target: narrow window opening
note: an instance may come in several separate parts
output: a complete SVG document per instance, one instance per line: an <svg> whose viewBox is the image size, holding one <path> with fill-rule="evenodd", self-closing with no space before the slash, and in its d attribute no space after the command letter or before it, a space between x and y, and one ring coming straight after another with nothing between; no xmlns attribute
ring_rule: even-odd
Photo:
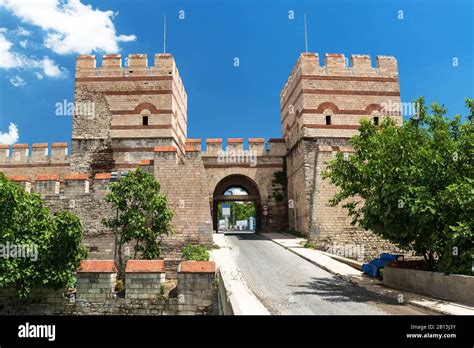
<svg viewBox="0 0 474 348"><path fill-rule="evenodd" d="M326 125L331 125L331 117L332 116L328 115L326 117Z"/></svg>
<svg viewBox="0 0 474 348"><path fill-rule="evenodd" d="M373 117L374 126L375 125L379 125L379 118L380 117L377 116Z"/></svg>
<svg viewBox="0 0 474 348"><path fill-rule="evenodd" d="M143 116L142 122L143 126L148 126L148 116Z"/></svg>

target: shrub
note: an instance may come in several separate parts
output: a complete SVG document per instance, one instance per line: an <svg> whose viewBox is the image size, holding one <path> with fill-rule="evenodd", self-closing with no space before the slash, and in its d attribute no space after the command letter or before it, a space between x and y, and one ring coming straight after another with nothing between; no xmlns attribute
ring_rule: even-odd
<svg viewBox="0 0 474 348"><path fill-rule="evenodd" d="M209 253L207 249L203 246L198 245L188 244L182 250L182 257L186 259L186 260L201 261L208 261L209 259Z"/></svg>

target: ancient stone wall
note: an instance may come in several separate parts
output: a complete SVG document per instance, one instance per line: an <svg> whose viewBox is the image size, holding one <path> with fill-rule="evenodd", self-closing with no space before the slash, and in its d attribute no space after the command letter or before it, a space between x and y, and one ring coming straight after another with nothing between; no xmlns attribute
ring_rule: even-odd
<svg viewBox="0 0 474 348"><path fill-rule="evenodd" d="M0 145L0 170L7 175L28 175L53 174L61 176L70 172L70 163L68 153L68 147L67 143L53 143L50 150L48 144L33 144L30 152L30 147L28 144Z"/></svg>
<svg viewBox="0 0 474 348"><path fill-rule="evenodd" d="M342 54L325 54L324 65L320 65L318 53L303 53L299 58L282 91L280 96L282 132L290 148L302 137L344 137L348 138L356 134L359 122L362 117L370 119L379 118L379 122L388 115L386 106L400 103L400 95L397 60L393 57L383 56L377 56L376 66L372 67L371 57L364 55L351 55L350 61ZM395 112L391 115L400 125L402 121L401 114ZM329 125L326 120L327 115L330 121Z"/></svg>
<svg viewBox="0 0 474 348"><path fill-rule="evenodd" d="M364 230L355 226L351 225L351 220L346 209L342 208L342 203L336 207L330 207L329 201L337 192L337 188L328 181L321 178L321 173L326 167L328 162L332 159L336 152L340 151L349 155L354 151L350 146L338 146L315 142L308 144L308 153L313 155L309 160L310 166L313 170L314 181L310 187L311 190L309 202L310 216L309 221L310 225L309 234L309 238L315 241L325 249L334 250L344 248L358 251L350 258L368 260L378 256L383 252L400 252L400 249L372 232Z"/></svg>
<svg viewBox="0 0 474 348"><path fill-rule="evenodd" d="M172 290L163 291L161 284L165 283L163 260L130 260L127 265L125 288L125 296L120 296L114 291L116 275L113 260L87 260L82 262L77 274L77 286L75 295L70 298L64 296L64 290L58 290L47 288L34 288L26 300L18 300L13 288L0 288L0 315L7 315L123 315L212 315L218 313L216 296L215 273L215 262L202 262L186 261L179 265L175 271L178 275L177 286Z"/></svg>
<svg viewBox="0 0 474 348"><path fill-rule="evenodd" d="M134 169L139 165L140 161L153 159L153 149L157 146L175 146L183 154L187 133L187 96L180 76L172 55L168 54L157 54L154 58L154 64L149 67L147 54L131 54L123 61L121 55L103 55L101 65L98 66L96 56L78 56L76 63L75 98L72 139L71 172L87 173L91 176L101 172L108 172L116 170L123 171Z"/></svg>
<svg viewBox="0 0 474 348"><path fill-rule="evenodd" d="M181 156L176 147L166 146L155 148L155 155L153 165L154 174L161 184L161 191L166 195L168 206L173 210L174 214L172 222L175 234L165 238L167 256L178 256L183 245L190 243L208 245L212 245L212 223L205 171L200 151L187 151L185 156Z"/></svg>
<svg viewBox="0 0 474 348"><path fill-rule="evenodd" d="M317 242L318 246L324 249L335 245L339 247L349 245L364 251L364 258L373 257L384 251L395 251L394 246L370 232L352 226L346 210L341 207L330 207L329 201L338 190L327 181L322 179L321 174L327 163L336 151L352 152L348 142L349 138L356 134L360 118L367 118L375 122L382 122L384 117L393 117L398 124L402 124L401 114L397 112L388 112L387 105L400 105L400 95L397 63L394 57L377 56L376 66L372 68L370 56L352 54L349 61L341 54L325 54L324 66L320 65L318 53L303 53L299 58L281 93L281 125L287 147L287 161L289 212L289 225L291 229L301 232Z"/></svg>
<svg viewBox="0 0 474 348"><path fill-rule="evenodd" d="M280 232L287 229L287 201L286 186L277 183L274 174L285 171L285 143L280 139L270 139L266 150L263 139L248 139L248 147L244 149L243 139L227 139L228 147L223 148L221 138L215 139L206 139L206 151L201 152L206 175L208 191L211 206L216 186L225 178L232 175L242 175L253 181L258 188L260 201L260 209L264 206L268 206L268 215L263 216L261 210L256 212L261 223L260 232ZM250 161L248 156L255 156Z"/></svg>

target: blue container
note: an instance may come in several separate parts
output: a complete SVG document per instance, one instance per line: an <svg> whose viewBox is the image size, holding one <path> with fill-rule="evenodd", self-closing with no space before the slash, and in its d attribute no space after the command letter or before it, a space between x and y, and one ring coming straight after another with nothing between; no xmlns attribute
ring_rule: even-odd
<svg viewBox="0 0 474 348"><path fill-rule="evenodd" d="M385 265L385 260L378 258L376 258L374 259L369 263L379 268L383 268Z"/></svg>
<svg viewBox="0 0 474 348"><path fill-rule="evenodd" d="M385 262L389 262L398 260L398 259L403 256L398 254L397 254L384 253L380 254L380 259L384 260Z"/></svg>
<svg viewBox="0 0 474 348"><path fill-rule="evenodd" d="M380 272L379 267L376 266L370 263L365 263L367 264L363 264L362 269L363 273L364 273L372 277L378 277L380 276Z"/></svg>

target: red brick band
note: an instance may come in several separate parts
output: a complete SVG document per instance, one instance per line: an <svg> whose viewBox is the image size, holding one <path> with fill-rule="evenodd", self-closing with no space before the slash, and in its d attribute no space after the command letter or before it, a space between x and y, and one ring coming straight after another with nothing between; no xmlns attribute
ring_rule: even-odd
<svg viewBox="0 0 474 348"><path fill-rule="evenodd" d="M316 124L304 124L301 126L306 128L325 129L357 129L361 126L357 125L334 125Z"/></svg>
<svg viewBox="0 0 474 348"><path fill-rule="evenodd" d="M170 125L146 125L148 126L140 125L116 125L109 128L112 130L120 130L139 129L169 129L173 127Z"/></svg>
<svg viewBox="0 0 474 348"><path fill-rule="evenodd" d="M101 82L105 81L112 82L117 81L115 82L130 81L154 81L173 80L173 76L104 76L102 77L79 77L74 80L77 82ZM125 68L127 67L122 67Z"/></svg>
<svg viewBox="0 0 474 348"><path fill-rule="evenodd" d="M136 115L141 113L141 111L133 110L115 110L111 111L112 116L113 115ZM173 111L170 109L156 109L156 107L153 111L151 110L150 109L151 114L173 114ZM146 116L148 115L143 115Z"/></svg>
<svg viewBox="0 0 474 348"><path fill-rule="evenodd" d="M119 152L152 152L154 151L154 147L118 147L114 148L114 147L112 148L113 152L121 153Z"/></svg>
<svg viewBox="0 0 474 348"><path fill-rule="evenodd" d="M204 167L207 168L217 168L240 167L244 167L246 168L250 166L250 163L232 163L212 164L208 164L204 163ZM251 168L283 168L283 164L260 164L257 163L257 165ZM206 156L208 158L212 156Z"/></svg>
<svg viewBox="0 0 474 348"><path fill-rule="evenodd" d="M5 168L23 168L42 167L69 167L69 162L65 163L36 163L32 164L28 163L20 164L1 164L0 167Z"/></svg>
<svg viewBox="0 0 474 348"><path fill-rule="evenodd" d="M305 75L301 75L298 80L293 83L293 87L294 86L300 83L302 79L309 80L321 80L356 81L379 82L392 82L397 83L399 78L378 77L344 76L323 76ZM283 104L280 111L283 111L296 89L297 88L293 88ZM298 96L293 104L296 104L296 100L300 97Z"/></svg>
<svg viewBox="0 0 474 348"><path fill-rule="evenodd" d="M101 92L105 95L152 95L169 94L173 94L172 90L143 90L123 91L110 90L108 91Z"/></svg>

